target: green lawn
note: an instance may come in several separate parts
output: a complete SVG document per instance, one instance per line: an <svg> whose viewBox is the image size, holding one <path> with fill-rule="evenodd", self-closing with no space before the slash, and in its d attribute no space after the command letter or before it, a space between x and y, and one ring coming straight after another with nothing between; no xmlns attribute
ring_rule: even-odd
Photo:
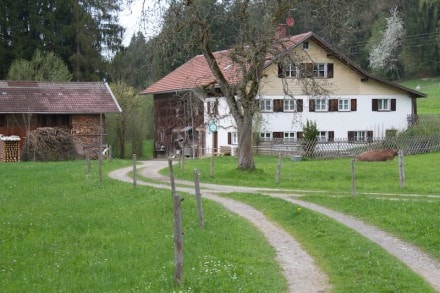
<svg viewBox="0 0 440 293"><path fill-rule="evenodd" d="M101 183L98 179L96 161L93 162L91 175L86 175L86 163L81 161L53 163L16 163L0 164L2 179L0 198L0 287L3 292L125 292L130 291L153 292L170 292L177 291L173 283L173 258L172 202L169 191L139 186L134 190L130 184L118 182L105 177ZM210 288L218 292L244 291L251 292L283 292L286 288L286 283L274 258L274 250L254 227L237 216L231 214L214 202L204 201L206 228L202 230L198 226L195 200L189 196L184 195L182 207L184 232L184 282L180 290L188 292L200 292ZM127 162L115 160L104 164L104 171L127 166Z"/></svg>

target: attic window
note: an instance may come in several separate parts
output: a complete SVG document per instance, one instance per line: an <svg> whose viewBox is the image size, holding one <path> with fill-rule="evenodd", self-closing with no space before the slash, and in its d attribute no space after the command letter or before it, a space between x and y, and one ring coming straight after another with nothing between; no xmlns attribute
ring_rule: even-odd
<svg viewBox="0 0 440 293"><path fill-rule="evenodd" d="M309 48L309 42L308 41L304 41L302 44L304 50L308 50Z"/></svg>

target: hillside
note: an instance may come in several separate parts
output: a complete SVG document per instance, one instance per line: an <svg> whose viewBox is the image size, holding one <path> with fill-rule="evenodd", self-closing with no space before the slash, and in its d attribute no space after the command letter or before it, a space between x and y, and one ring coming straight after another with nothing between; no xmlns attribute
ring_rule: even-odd
<svg viewBox="0 0 440 293"><path fill-rule="evenodd" d="M418 90L426 94L427 94L427 98L419 99L417 103L418 109L418 114L440 114L440 77L435 77L433 78L426 78L411 80L406 81L401 83L403 85L410 88L415 89L419 86L421 87Z"/></svg>

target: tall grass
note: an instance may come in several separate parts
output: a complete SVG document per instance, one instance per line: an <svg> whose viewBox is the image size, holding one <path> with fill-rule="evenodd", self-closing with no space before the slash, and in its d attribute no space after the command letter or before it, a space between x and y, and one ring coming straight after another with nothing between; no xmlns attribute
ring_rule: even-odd
<svg viewBox="0 0 440 293"><path fill-rule="evenodd" d="M286 283L274 258L275 253L260 233L251 225L212 202L203 202L207 227L203 230L198 227L196 205L193 198L184 195L183 209L184 243L184 282L181 288L174 288L173 269L172 201L169 191L139 186L134 190L131 185L104 178L102 182L98 180L96 161L92 165L92 172L87 177L85 161L52 163L22 163L0 164L2 183L0 195L0 286L3 292L52 292L57 291L122 292L131 291L154 292L171 292L180 290L190 292L211 291L283 292L286 288ZM105 162L104 169L128 166L122 161Z"/></svg>

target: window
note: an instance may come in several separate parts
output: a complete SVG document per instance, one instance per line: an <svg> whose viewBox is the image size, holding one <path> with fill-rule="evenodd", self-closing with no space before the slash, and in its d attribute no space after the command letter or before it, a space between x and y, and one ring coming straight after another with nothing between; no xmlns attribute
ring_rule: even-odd
<svg viewBox="0 0 440 293"><path fill-rule="evenodd" d="M316 99L315 102L315 110L318 111L328 111L328 100L325 98L321 98L323 99Z"/></svg>
<svg viewBox="0 0 440 293"><path fill-rule="evenodd" d="M287 112L291 111L295 111L295 100L290 98L286 98L288 99L284 99L284 111Z"/></svg>
<svg viewBox="0 0 440 293"><path fill-rule="evenodd" d="M298 64L287 63L283 64L278 64L278 77L283 78L290 78L294 77L307 78L333 78L333 63L302 63Z"/></svg>
<svg viewBox="0 0 440 293"><path fill-rule="evenodd" d="M378 102L378 111L389 111L390 109L390 104L389 99L379 99Z"/></svg>
<svg viewBox="0 0 440 293"><path fill-rule="evenodd" d="M318 141L327 141L328 137L327 136L327 132L325 131L319 131L317 137Z"/></svg>
<svg viewBox="0 0 440 293"><path fill-rule="evenodd" d="M396 99L372 99L372 111L396 111Z"/></svg>
<svg viewBox="0 0 440 293"><path fill-rule="evenodd" d="M214 115L218 115L218 100L214 100L216 101L208 101L207 104L207 113L210 114Z"/></svg>
<svg viewBox="0 0 440 293"><path fill-rule="evenodd" d="M238 133L236 132L232 132L231 135L231 144L237 145L238 143Z"/></svg>
<svg viewBox="0 0 440 293"><path fill-rule="evenodd" d="M228 134L228 144L231 145L237 145L238 143L238 133L236 132L230 132L226 133Z"/></svg>
<svg viewBox="0 0 440 293"><path fill-rule="evenodd" d="M302 45L304 50L308 50L309 48L309 42L308 41L304 41Z"/></svg>
<svg viewBox="0 0 440 293"><path fill-rule="evenodd" d="M264 112L268 112L272 111L272 104L270 99L263 99L259 101L260 103L260 110Z"/></svg>
<svg viewBox="0 0 440 293"><path fill-rule="evenodd" d="M313 66L313 77L318 78L333 78L333 64L331 63L314 63Z"/></svg>
<svg viewBox="0 0 440 293"><path fill-rule="evenodd" d="M350 99L348 99L342 98L338 100L338 111L350 111L351 109Z"/></svg>
<svg viewBox="0 0 440 293"><path fill-rule="evenodd" d="M299 69L297 65L293 64L286 64L284 67L284 76L287 78L297 77L299 72Z"/></svg>
<svg viewBox="0 0 440 293"><path fill-rule="evenodd" d="M284 132L284 141L287 142L291 142L295 141L295 132Z"/></svg>
<svg viewBox="0 0 440 293"><path fill-rule="evenodd" d="M262 132L261 131L260 136L261 141L270 141L271 139L271 133L269 132Z"/></svg>
<svg viewBox="0 0 440 293"><path fill-rule="evenodd" d="M373 140L373 131L348 131L348 137L349 141L355 141L362 142L369 141L369 142Z"/></svg>

